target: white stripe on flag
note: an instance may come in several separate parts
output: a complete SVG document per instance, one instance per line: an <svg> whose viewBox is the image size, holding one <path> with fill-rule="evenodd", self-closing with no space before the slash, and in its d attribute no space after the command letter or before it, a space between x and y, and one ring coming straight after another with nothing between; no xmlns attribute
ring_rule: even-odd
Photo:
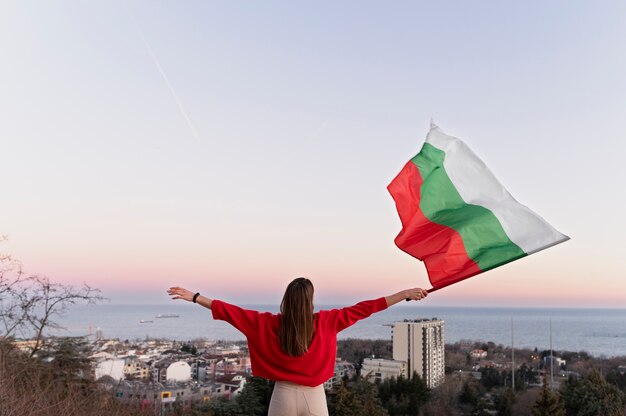
<svg viewBox="0 0 626 416"><path fill-rule="evenodd" d="M447 135L438 127L433 125L425 141L445 153L444 166L450 179L462 198L466 203L481 206L491 211L500 222L504 230L511 240L525 252L531 254L570 239L555 229L542 218L527 207L516 201L497 179L485 164L472 151L464 142L457 138Z"/></svg>

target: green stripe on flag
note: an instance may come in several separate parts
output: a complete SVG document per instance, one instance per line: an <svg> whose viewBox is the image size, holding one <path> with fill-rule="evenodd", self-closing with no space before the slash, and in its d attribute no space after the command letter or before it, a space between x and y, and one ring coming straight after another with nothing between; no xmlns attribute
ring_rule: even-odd
<svg viewBox="0 0 626 416"><path fill-rule="evenodd" d="M527 255L524 251L510 240L499 221L491 211L481 206L468 204L463 200L445 170L444 163L445 153L426 142L421 151L411 161L417 166L423 179L421 190L420 208L426 217L432 222L450 227L460 234L469 257L477 263L481 270L485 271Z"/></svg>

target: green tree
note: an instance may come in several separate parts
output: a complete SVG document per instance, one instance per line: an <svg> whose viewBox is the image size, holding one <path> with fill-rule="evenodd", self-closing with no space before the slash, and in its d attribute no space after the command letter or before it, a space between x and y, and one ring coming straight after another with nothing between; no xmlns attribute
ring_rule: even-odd
<svg viewBox="0 0 626 416"><path fill-rule="evenodd" d="M500 395L496 396L495 401L497 413L498 416L513 416L513 412L512 408L515 401L515 395L512 389L506 388Z"/></svg>
<svg viewBox="0 0 626 416"><path fill-rule="evenodd" d="M459 402L463 404L468 404L474 406L476 405L479 398L479 393L478 388L473 380L468 380L463 384L459 398Z"/></svg>
<svg viewBox="0 0 626 416"><path fill-rule="evenodd" d="M353 392L359 404L358 408L362 411L358 414L373 416L381 416L389 414L382 406L381 400L378 396L378 390L376 385L372 383L364 381L360 381L353 385Z"/></svg>
<svg viewBox="0 0 626 416"><path fill-rule="evenodd" d="M188 353L193 355L197 355L197 350L196 346L190 343L186 343L184 344L183 344L181 348L180 347L181 352Z"/></svg>
<svg viewBox="0 0 626 416"><path fill-rule="evenodd" d="M529 367L524 362L516 371L516 389L524 389L530 384L535 384L538 380L537 373L533 369Z"/></svg>
<svg viewBox="0 0 626 416"><path fill-rule="evenodd" d="M564 385L561 392L564 402L566 410L568 416L623 416L626 399L623 392L613 385L608 383L597 371L593 370L587 376L580 380L570 378Z"/></svg>
<svg viewBox="0 0 626 416"><path fill-rule="evenodd" d="M626 393L626 373L622 371L621 372L616 369L612 369L606 377L607 382L616 386L621 390Z"/></svg>
<svg viewBox="0 0 626 416"><path fill-rule="evenodd" d="M358 381L348 386L346 383L342 383L337 389L333 399L330 404L330 413L334 416L358 416L362 415L375 416L385 416L389 413L381 406L381 402L378 396L378 391L375 385L366 381Z"/></svg>
<svg viewBox="0 0 626 416"><path fill-rule="evenodd" d="M547 384L547 378L544 374L543 382L543 386L540 394L532 409L533 416L566 416L566 411L563 403L559 395L550 389Z"/></svg>
<svg viewBox="0 0 626 416"><path fill-rule="evenodd" d="M237 396L236 400L238 407L238 414L244 416L262 416L268 414L269 405L273 389L273 383L261 377L251 377L244 387L241 393Z"/></svg>
<svg viewBox="0 0 626 416"><path fill-rule="evenodd" d="M493 404L489 399L485 397L481 397L477 402L471 414L473 416L492 416L494 413L494 408Z"/></svg>
<svg viewBox="0 0 626 416"><path fill-rule="evenodd" d="M221 396L220 398L211 401L209 406L212 416L240 416L238 403L234 400L230 400Z"/></svg>
<svg viewBox="0 0 626 416"><path fill-rule="evenodd" d="M351 410L352 402L352 397L345 383L341 383L336 389L333 399L329 404L329 413L335 416L340 416L348 414Z"/></svg>
<svg viewBox="0 0 626 416"><path fill-rule="evenodd" d="M41 360L47 362L57 381L61 381L67 384L78 381L93 381L93 360L89 358L93 351L90 345L84 337L60 337L47 340L44 349L40 350L38 355Z"/></svg>
<svg viewBox="0 0 626 416"><path fill-rule="evenodd" d="M262 416L267 414L272 393L274 383L260 377L250 377L240 394L233 399L219 398L210 402L208 406L213 416Z"/></svg>
<svg viewBox="0 0 626 416"><path fill-rule="evenodd" d="M502 372L492 367L485 367L480 369L481 374L481 378L480 380L482 385L487 389L491 389L495 387L500 387L504 385L504 381L505 379Z"/></svg>
<svg viewBox="0 0 626 416"><path fill-rule="evenodd" d="M392 378L380 383L378 388L383 407L386 408L390 415L410 415L417 414L421 406L428 402L430 398L430 392L422 378L415 372L414 372L410 380L405 379L404 377Z"/></svg>

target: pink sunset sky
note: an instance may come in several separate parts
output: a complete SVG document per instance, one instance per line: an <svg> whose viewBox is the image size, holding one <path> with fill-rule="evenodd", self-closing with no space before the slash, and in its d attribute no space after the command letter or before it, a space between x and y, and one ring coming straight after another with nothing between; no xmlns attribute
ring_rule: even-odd
<svg viewBox="0 0 626 416"><path fill-rule="evenodd" d="M572 240L432 294L425 302L432 305L497 306L624 307L626 298L626 261L622 234L626 231L623 163L626 131L626 5L622 2L583 3L530 1L516 4L452 2L343 3L239 2L14 2L0 3L0 84L0 175L3 179L0 234L9 237L0 248L22 262L26 272L45 275L60 283L97 286L113 303L166 303L168 286L177 285L237 303L279 303L285 286L293 277L308 276L315 285L318 304L348 303L417 286L430 288L423 265L396 248L393 241L401 226L386 185L423 144L431 117L448 133L464 139L520 202L529 206Z"/></svg>

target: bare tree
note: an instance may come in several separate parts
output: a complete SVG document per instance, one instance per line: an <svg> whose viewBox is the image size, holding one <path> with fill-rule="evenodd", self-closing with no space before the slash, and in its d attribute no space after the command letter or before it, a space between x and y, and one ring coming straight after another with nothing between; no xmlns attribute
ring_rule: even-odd
<svg viewBox="0 0 626 416"><path fill-rule="evenodd" d="M2 326L0 329L0 335L7 338L12 336L24 326L26 317L25 310L31 309L32 305L22 299L23 290L22 289L26 284L27 279L22 270L21 265L10 256L0 253L0 322ZM6 237L0 236L0 243L6 241Z"/></svg>
<svg viewBox="0 0 626 416"><path fill-rule="evenodd" d="M31 356L39 352L47 330L61 328L54 320L72 305L79 303L94 303L105 299L100 295L100 291L85 284L80 288L51 281L48 277L24 273L20 263L9 256L0 254L0 338L13 338L18 335L34 339L35 343L31 350ZM6 237L0 237L0 242L5 241Z"/></svg>

